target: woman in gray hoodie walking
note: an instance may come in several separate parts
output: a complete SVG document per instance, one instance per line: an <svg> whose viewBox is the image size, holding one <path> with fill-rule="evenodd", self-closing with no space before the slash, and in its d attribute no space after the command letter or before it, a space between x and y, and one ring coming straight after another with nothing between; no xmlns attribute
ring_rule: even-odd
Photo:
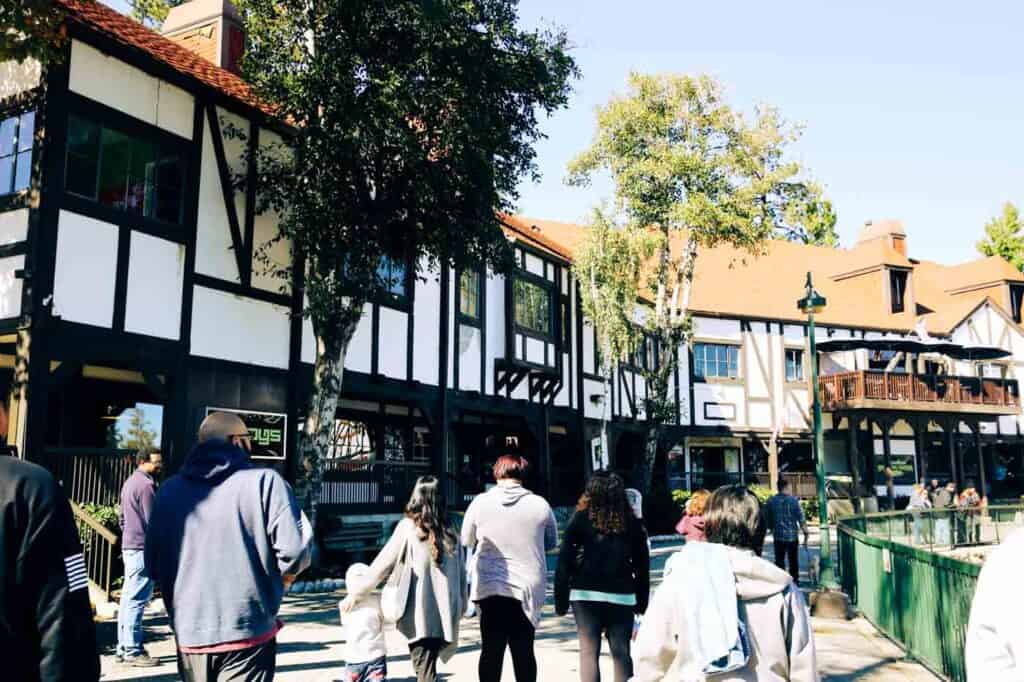
<svg viewBox="0 0 1024 682"><path fill-rule="evenodd" d="M397 621L397 628L409 641L410 657L417 675L417 682L435 682L437 660L447 661L457 648L459 624L466 604L466 580L462 550L458 538L447 523L438 478L429 475L418 478L405 511L405 517L396 527L391 538L372 563L358 585L350 585L348 594L340 607L344 614L389 576L403 556L413 569L405 612Z"/></svg>
<svg viewBox="0 0 1024 682"><path fill-rule="evenodd" d="M547 570L546 551L555 548L557 541L557 523L548 502L521 486L529 464L524 457L503 454L495 463L493 471L497 486L474 499L466 512L462 529L462 544L468 548L477 548L470 598L480 606L481 653L478 670L480 682L496 682L500 681L505 648L510 648L517 682L536 682L537 666L533 651L535 630L539 622L545 598Z"/></svg>

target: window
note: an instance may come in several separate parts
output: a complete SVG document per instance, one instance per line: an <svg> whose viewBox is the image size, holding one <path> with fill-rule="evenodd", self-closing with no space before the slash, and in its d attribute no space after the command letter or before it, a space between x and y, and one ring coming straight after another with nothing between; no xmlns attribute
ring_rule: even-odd
<svg viewBox="0 0 1024 682"><path fill-rule="evenodd" d="M699 380L711 377L735 379L739 377L738 367L739 347L732 345L701 343L695 343L694 348L694 369L695 377Z"/></svg>
<svg viewBox="0 0 1024 682"><path fill-rule="evenodd" d="M908 279L908 272L897 270L890 270L890 287L891 313L900 313L904 312L906 303L905 299Z"/></svg>
<svg viewBox="0 0 1024 682"><path fill-rule="evenodd" d="M1009 285L1011 310L1013 320L1018 323L1022 323L1022 305L1024 305L1024 285Z"/></svg>
<svg viewBox="0 0 1024 682"><path fill-rule="evenodd" d="M34 127L35 111L30 111L0 121L0 195L19 192L28 188L30 184L34 138Z"/></svg>
<svg viewBox="0 0 1024 682"><path fill-rule="evenodd" d="M552 299L551 292L544 286L517 277L514 282L514 319L517 326L534 333L547 336L551 334L552 316Z"/></svg>
<svg viewBox="0 0 1024 682"><path fill-rule="evenodd" d="M561 320L562 350L566 352L571 348L571 337L572 333L571 326L571 317L570 298L563 296L561 304L562 317Z"/></svg>
<svg viewBox="0 0 1024 682"><path fill-rule="evenodd" d="M480 307L481 277L479 272L474 270L466 270L461 273L460 279L459 300L459 312L462 317L473 322L480 322Z"/></svg>
<svg viewBox="0 0 1024 682"><path fill-rule="evenodd" d="M106 127L76 115L71 115L69 122L65 186L68 192L96 202L111 209L171 224L180 224L183 218L184 196L184 154L179 150Z"/></svg>
<svg viewBox="0 0 1024 682"><path fill-rule="evenodd" d="M804 351L801 349L785 349L786 377L786 381L791 382L800 382L805 380L804 367L803 358L804 360Z"/></svg>
<svg viewBox="0 0 1024 682"><path fill-rule="evenodd" d="M397 298L404 298L407 294L407 273L404 261L389 258L391 257L383 257L377 267L377 274L380 284L386 292Z"/></svg>

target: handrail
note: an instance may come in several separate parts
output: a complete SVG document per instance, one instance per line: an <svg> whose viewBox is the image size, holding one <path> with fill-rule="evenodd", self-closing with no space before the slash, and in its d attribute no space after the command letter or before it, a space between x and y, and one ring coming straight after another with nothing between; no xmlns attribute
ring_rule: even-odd
<svg viewBox="0 0 1024 682"><path fill-rule="evenodd" d="M81 521L90 527L93 531L97 533L109 543L114 544L118 543L118 536L94 519L89 513L84 511L79 505L74 502L70 502L74 515Z"/></svg>
<svg viewBox="0 0 1024 682"><path fill-rule="evenodd" d="M818 389L826 406L859 399L900 401L909 400L920 402L981 405L1001 407L1016 407L1020 402L1017 380L991 377L971 377L952 375L914 374L873 370L855 370L819 376Z"/></svg>
<svg viewBox="0 0 1024 682"><path fill-rule="evenodd" d="M82 533L83 552L88 579L102 591L107 601L110 601L114 583L122 568L116 550L120 538L96 520L76 503L71 502L71 507L76 520L88 528L87 532Z"/></svg>

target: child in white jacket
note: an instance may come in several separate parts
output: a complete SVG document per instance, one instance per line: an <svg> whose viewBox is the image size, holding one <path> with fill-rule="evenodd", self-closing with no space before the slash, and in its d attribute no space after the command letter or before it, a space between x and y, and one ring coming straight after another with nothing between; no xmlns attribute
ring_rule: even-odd
<svg viewBox="0 0 1024 682"><path fill-rule="evenodd" d="M371 594L360 599L350 611L342 614L343 637L345 641L343 653L346 665L345 672L341 682L384 682L387 678L387 670L386 661L387 651L383 628L384 624L379 595ZM357 563L350 566L346 573L346 584L350 590L356 585L363 582L368 566L362 563Z"/></svg>

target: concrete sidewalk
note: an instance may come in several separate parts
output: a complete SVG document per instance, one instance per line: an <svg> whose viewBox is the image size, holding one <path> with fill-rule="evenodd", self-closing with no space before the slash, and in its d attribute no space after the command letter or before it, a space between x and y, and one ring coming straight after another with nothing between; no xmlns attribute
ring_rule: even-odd
<svg viewBox="0 0 1024 682"><path fill-rule="evenodd" d="M286 626L279 636L277 679L286 682L329 682L340 678L343 644L336 605L343 593L310 595L291 595L286 598L282 614ZM815 621L814 626L820 668L823 678L831 680L908 680L934 682L935 678L921 666L903 661L901 651L881 636L865 621L860 619L849 622ZM572 618L554 616L549 590L549 600L537 638L536 648L540 681L570 682L578 677L578 643ZM142 671L118 665L113 656L113 627L106 623L101 630L104 647L103 680L146 680L164 682L178 679L174 662L174 644L165 617L154 609L146 620L146 645L152 655L161 659L161 667ZM439 666L440 678L459 682L477 679L476 668L479 652L479 620L463 619L459 650L449 663ZM389 657L389 680L411 682L415 680L404 638L392 629L387 634ZM655 547L652 560L652 583L659 583L665 560L678 546ZM611 658L605 653L601 660L602 679L612 680ZM511 662L507 659L502 680L514 681Z"/></svg>

